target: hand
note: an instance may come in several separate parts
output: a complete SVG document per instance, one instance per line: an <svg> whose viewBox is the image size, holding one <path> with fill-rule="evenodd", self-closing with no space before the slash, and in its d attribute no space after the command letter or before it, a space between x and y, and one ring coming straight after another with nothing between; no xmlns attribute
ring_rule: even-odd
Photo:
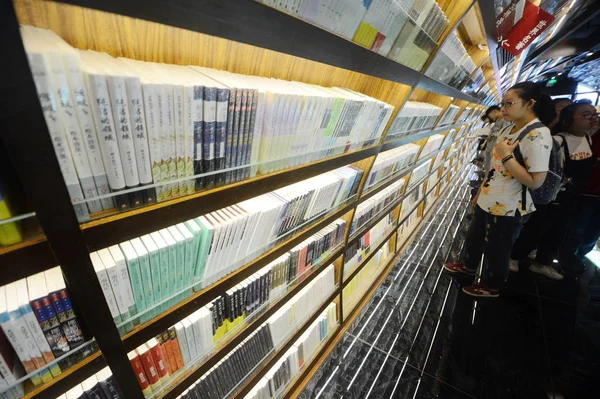
<svg viewBox="0 0 600 399"><path fill-rule="evenodd" d="M508 140L504 140L504 141L497 143L495 147L496 154L502 159L509 155L513 153L514 149L516 148L519 143L520 142L516 141L515 142L511 144Z"/></svg>

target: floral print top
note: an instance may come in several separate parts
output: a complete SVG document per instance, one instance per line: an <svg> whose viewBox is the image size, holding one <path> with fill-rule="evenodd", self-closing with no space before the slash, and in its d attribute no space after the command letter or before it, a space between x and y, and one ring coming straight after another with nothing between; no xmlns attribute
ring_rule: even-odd
<svg viewBox="0 0 600 399"><path fill-rule="evenodd" d="M505 168L500 157L496 152L496 146L492 151L491 168L486 179L484 180L477 204L485 211L496 216L515 216L517 211L522 215L534 212L535 208L528 189L527 193L527 210L523 210L521 206L522 191L523 185L512 176L510 172ZM552 147L552 138L548 128L545 127L531 130L519 145L528 172L548 172L550 154ZM507 140L513 141L517 139L521 131L531 124L539 122L538 118L534 119L527 125L515 133L510 134L512 127L508 127L502 130L498 136L497 144Z"/></svg>

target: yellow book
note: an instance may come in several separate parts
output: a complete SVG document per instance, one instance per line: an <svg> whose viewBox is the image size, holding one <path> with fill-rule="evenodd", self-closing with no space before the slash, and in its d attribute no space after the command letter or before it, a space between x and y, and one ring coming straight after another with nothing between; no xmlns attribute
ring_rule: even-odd
<svg viewBox="0 0 600 399"><path fill-rule="evenodd" d="M21 241L22 237L20 229L16 222L10 222L8 223L0 224L0 245L12 245L17 243ZM0 221L14 217L5 198L0 191Z"/></svg>

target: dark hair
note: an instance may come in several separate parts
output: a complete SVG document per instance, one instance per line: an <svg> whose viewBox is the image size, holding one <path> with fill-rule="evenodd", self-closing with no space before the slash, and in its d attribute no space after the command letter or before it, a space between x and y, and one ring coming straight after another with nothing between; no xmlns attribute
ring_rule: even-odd
<svg viewBox="0 0 600 399"><path fill-rule="evenodd" d="M486 115L482 115L480 119L481 119L482 122L486 123L490 123L490 118Z"/></svg>
<svg viewBox="0 0 600 399"><path fill-rule="evenodd" d="M571 104L574 102L571 99L567 98L557 98L553 100L553 104L555 105L561 102L569 102Z"/></svg>
<svg viewBox="0 0 600 399"><path fill-rule="evenodd" d="M548 125L555 119L556 115L554 104L550 96L542 94L540 86L533 82L527 81L518 83L510 88L509 90L513 90L517 91L520 98L526 102L530 100L534 100L533 111L536 116L543 124Z"/></svg>
<svg viewBox="0 0 600 399"><path fill-rule="evenodd" d="M576 103L578 102L570 104L561 110L557 124L553 127L552 132L553 135L558 133L567 132L569 128L573 123L575 119L575 115L579 109L590 104L584 103Z"/></svg>
<svg viewBox="0 0 600 399"><path fill-rule="evenodd" d="M500 111L501 110L499 106L495 105L491 105L487 110L486 109L485 116L489 117L489 116L491 112L496 110Z"/></svg>

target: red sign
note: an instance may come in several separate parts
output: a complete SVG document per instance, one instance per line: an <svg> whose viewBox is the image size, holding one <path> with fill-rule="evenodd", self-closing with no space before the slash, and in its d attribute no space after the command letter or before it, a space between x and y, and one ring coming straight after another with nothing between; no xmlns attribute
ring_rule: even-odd
<svg viewBox="0 0 600 399"><path fill-rule="evenodd" d="M514 26L510 32L506 37L499 37L498 40L500 46L512 54L517 56L539 36L548 28L555 18L550 14L530 2L525 1L522 16Z"/></svg>

